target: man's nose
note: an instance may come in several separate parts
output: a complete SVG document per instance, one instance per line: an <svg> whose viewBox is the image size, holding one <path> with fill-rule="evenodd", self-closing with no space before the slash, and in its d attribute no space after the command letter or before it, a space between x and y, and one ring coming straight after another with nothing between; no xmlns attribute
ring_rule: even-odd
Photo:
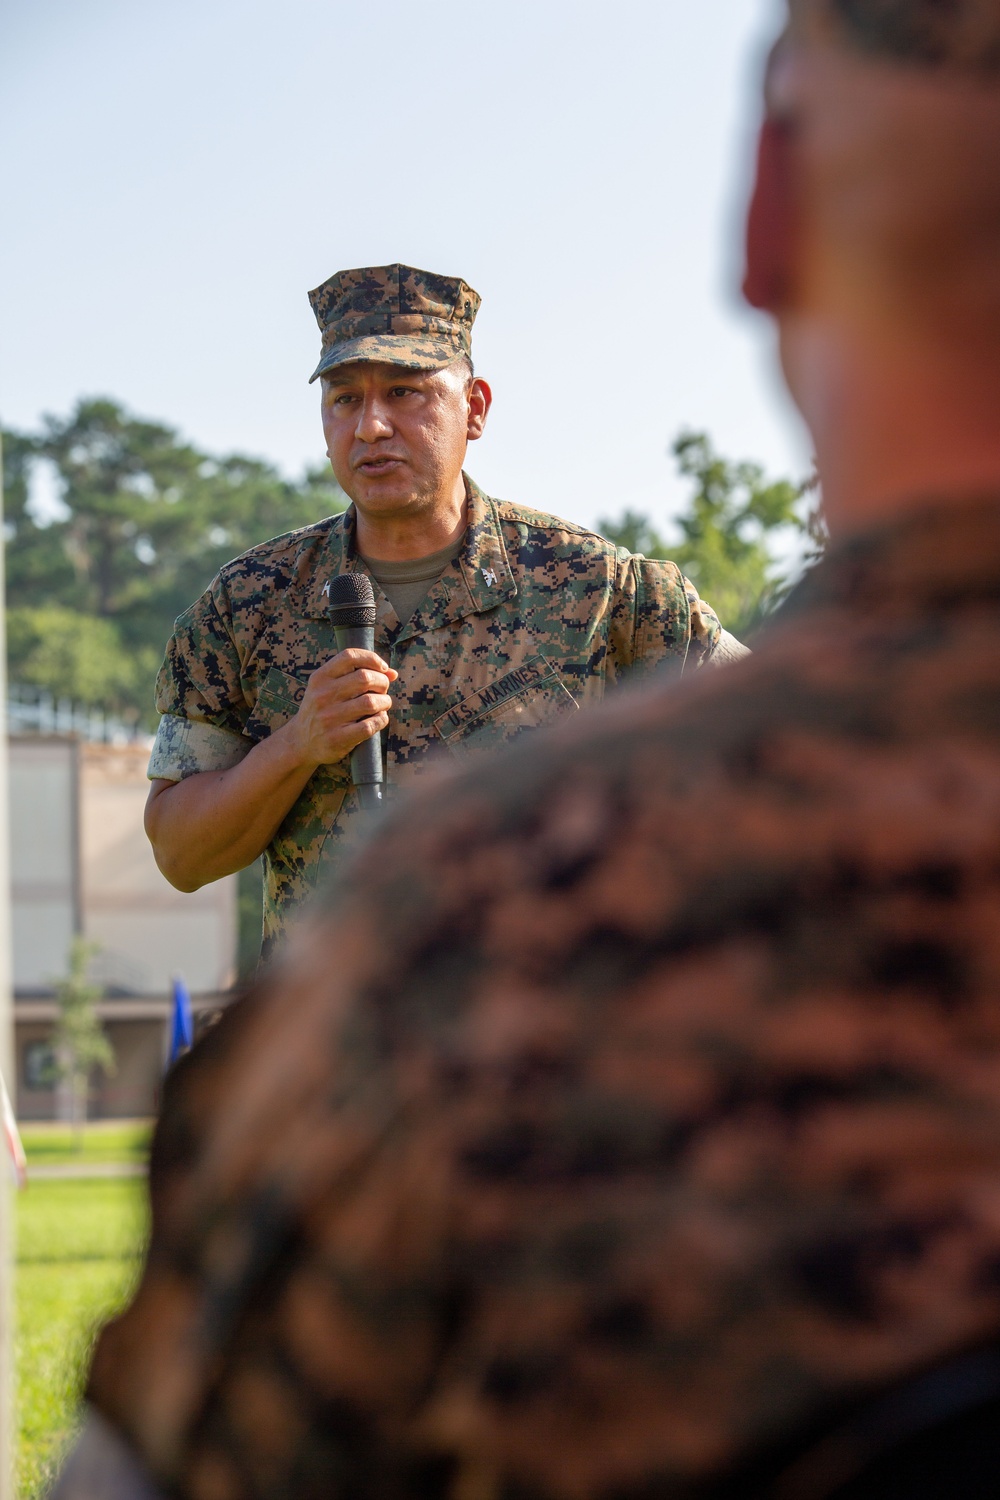
<svg viewBox="0 0 1000 1500"><path fill-rule="evenodd" d="M365 397L360 410L356 430L356 438L363 442L372 443L390 436L393 430L386 404L379 395L371 395Z"/></svg>

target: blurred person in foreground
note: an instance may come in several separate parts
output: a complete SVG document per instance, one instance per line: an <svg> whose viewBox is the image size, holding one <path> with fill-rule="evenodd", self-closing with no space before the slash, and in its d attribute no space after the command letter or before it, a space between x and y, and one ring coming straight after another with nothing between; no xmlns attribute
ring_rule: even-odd
<svg viewBox="0 0 1000 1500"><path fill-rule="evenodd" d="M1000 0L796 0L772 62L749 235L747 296L778 318L784 371L816 442L834 544L749 661L730 672L619 701L411 804L375 841L281 967L189 1060L168 1098L154 1156L152 1249L133 1304L99 1338L88 1390L94 1416L75 1471L106 1447L192 1500L330 1496L387 1500L647 1500L695 1495L967 1499L1000 1493L1000 41Z"/></svg>
<svg viewBox="0 0 1000 1500"><path fill-rule="evenodd" d="M463 470L467 449L484 431L493 395L472 364L472 330L481 298L459 279L397 264L338 272L309 296L322 336L321 358L311 378L320 382L323 431L335 478L352 503L344 513L261 544L224 566L207 590L177 621L155 689L160 722L150 762L146 826L160 868L171 883L188 892L264 858L263 952L272 951L291 914L342 862L369 821L351 781L349 754L360 742L381 734L386 792L391 797L427 773L435 758L468 760L601 699L606 691L658 668L678 674L745 654L673 562L634 556L584 528L541 511L486 496ZM370 576L377 608L373 650L338 650L330 611L332 579L355 570Z"/></svg>

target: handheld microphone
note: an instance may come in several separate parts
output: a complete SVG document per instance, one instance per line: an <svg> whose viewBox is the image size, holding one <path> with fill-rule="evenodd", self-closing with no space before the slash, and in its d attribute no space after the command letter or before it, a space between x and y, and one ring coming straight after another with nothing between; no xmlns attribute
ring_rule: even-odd
<svg viewBox="0 0 1000 1500"><path fill-rule="evenodd" d="M374 631L376 620L374 593L370 578L363 572L347 572L333 577L330 586L330 614L339 651L352 647L374 652ZM380 735L374 735L360 743L350 753L351 782L357 787L361 807L368 811L383 806L383 770Z"/></svg>

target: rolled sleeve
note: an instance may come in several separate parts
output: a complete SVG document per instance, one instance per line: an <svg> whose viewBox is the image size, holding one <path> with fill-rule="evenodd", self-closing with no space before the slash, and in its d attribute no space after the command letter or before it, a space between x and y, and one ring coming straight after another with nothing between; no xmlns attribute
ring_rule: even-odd
<svg viewBox="0 0 1000 1500"><path fill-rule="evenodd" d="M711 657L710 663L713 667L737 661L751 654L750 648L742 643L723 628Z"/></svg>
<svg viewBox="0 0 1000 1500"><path fill-rule="evenodd" d="M254 745L242 733L251 709L242 686L240 656L233 635L229 602L222 579L217 577L208 590L176 622L156 684L156 706L161 718L147 773L149 779L177 781L202 772L228 769L240 762Z"/></svg>
<svg viewBox="0 0 1000 1500"><path fill-rule="evenodd" d="M609 681L613 682L621 673L632 679L672 659L678 668L682 668L688 648L690 628L690 608L681 573L672 562L648 559L619 549L609 639Z"/></svg>
<svg viewBox="0 0 1000 1500"><path fill-rule="evenodd" d="M618 667L624 667L633 676L673 658L686 670L733 661L749 651L724 630L715 611L699 594L696 587L673 562L620 552L619 556L619 573L616 588L615 610L618 617L618 645L614 653ZM628 618L627 639L620 626Z"/></svg>
<svg viewBox="0 0 1000 1500"><path fill-rule="evenodd" d="M151 780L179 781L191 775L229 769L239 763L253 747L252 742L241 736L208 723L166 714L161 717L146 776Z"/></svg>
<svg viewBox="0 0 1000 1500"><path fill-rule="evenodd" d="M684 576L683 582L690 609L690 642L687 663L688 667L698 667L713 661L723 634L722 626L714 610L700 595L691 580ZM733 644L738 645L734 638L729 637Z"/></svg>

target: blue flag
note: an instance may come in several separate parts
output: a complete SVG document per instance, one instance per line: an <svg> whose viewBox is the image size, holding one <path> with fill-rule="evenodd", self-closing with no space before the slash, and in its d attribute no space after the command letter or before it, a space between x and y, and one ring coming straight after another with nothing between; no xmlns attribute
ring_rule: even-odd
<svg viewBox="0 0 1000 1500"><path fill-rule="evenodd" d="M187 987L182 978L178 976L173 979L173 1009L171 1035L168 1065L173 1065L182 1054L190 1049L193 1043L193 1020L190 996Z"/></svg>

